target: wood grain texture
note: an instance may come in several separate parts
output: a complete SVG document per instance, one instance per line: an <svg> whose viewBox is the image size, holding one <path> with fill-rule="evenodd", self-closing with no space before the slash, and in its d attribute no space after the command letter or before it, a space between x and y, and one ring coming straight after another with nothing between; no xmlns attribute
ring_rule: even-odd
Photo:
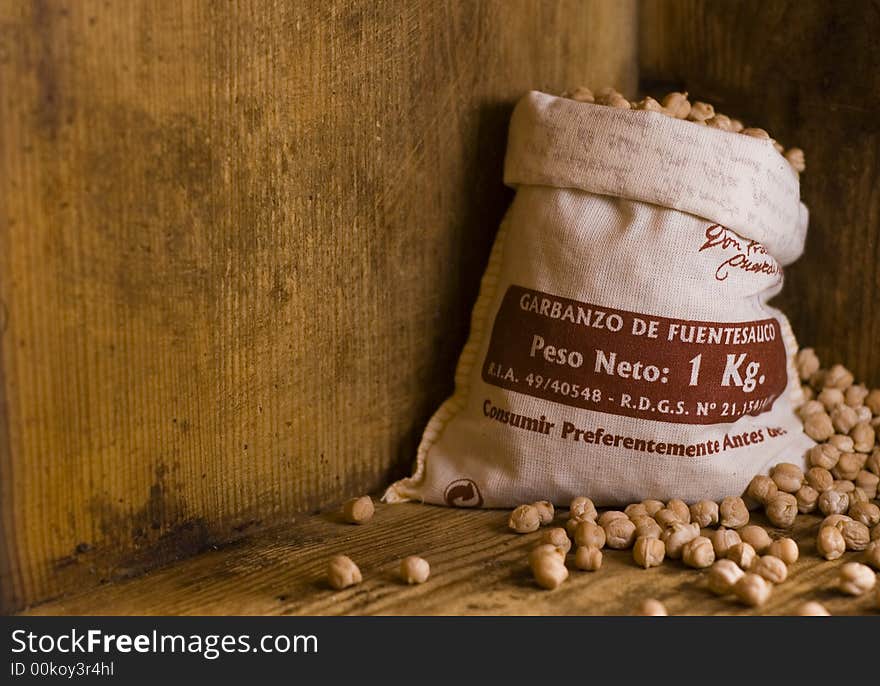
<svg viewBox="0 0 880 686"><path fill-rule="evenodd" d="M507 121L515 99L532 87L559 90L585 82L635 87L635 4L631 1L355 2L118 2L37 0L0 5L0 462L2 484L1 607L8 609L140 571L208 548L239 533L389 482L408 470L422 426L448 392L484 261L510 194L500 183Z"/></svg>
<svg viewBox="0 0 880 686"><path fill-rule="evenodd" d="M719 110L764 128L784 144L804 148L808 167L802 178L802 197L812 211L805 255L786 271L786 287L776 303L788 314L801 344L815 347L824 363L844 362L861 380L880 387L880 130L880 42L880 5L874 0L843 2L756 0L675 0L648 0L640 4L640 77L646 90L684 86L694 97L715 103Z"/></svg>
<svg viewBox="0 0 880 686"><path fill-rule="evenodd" d="M130 614L251 615L433 614L446 615L632 615L641 601L652 596L665 603L670 614L791 614L806 600L820 600L834 614L876 613L873 593L857 599L840 594L835 587L838 566L858 555L850 552L839 561L827 562L816 556L813 541L820 517L800 516L793 534L799 541L802 556L790 569L789 580L775 587L769 603L757 610L736 604L732 598L719 598L706 590L706 572L692 571L676 560L646 571L633 563L630 551L604 551L603 567L596 573L572 570L568 581L551 593L535 586L525 556L541 534L516 535L507 530L507 512L460 510L413 504L379 506L372 522L359 526L343 524L334 514L304 516L296 523L261 533L132 580L107 584L90 592L33 608L27 614L120 615ZM335 554L348 554L361 567L364 583L342 591L332 591L325 581L327 561ZM422 586L405 586L396 577L399 561L411 553L425 557L432 567L431 579Z"/></svg>

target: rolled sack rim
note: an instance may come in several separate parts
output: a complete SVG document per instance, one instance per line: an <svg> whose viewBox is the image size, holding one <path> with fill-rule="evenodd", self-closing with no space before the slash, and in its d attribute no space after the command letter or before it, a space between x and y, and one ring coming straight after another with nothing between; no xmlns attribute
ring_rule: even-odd
<svg viewBox="0 0 880 686"><path fill-rule="evenodd" d="M652 111L627 110L579 102L533 90L519 100L511 119L504 169L504 183L515 188L520 185L540 185L574 189L658 205L688 213L729 228L745 238L761 243L782 266L794 262L803 252L809 213L800 199L799 177L770 141L699 125Z"/></svg>

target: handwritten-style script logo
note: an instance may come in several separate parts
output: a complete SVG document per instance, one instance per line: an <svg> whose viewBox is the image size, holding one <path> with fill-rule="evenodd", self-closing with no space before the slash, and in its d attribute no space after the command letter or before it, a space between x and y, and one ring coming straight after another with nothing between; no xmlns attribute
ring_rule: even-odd
<svg viewBox="0 0 880 686"><path fill-rule="evenodd" d="M735 253L723 261L717 268L715 274L716 280L723 281L727 279L732 269L740 270L750 273L773 275L780 274L782 269L776 260L770 255L762 244L756 241L743 238L729 229L717 224L712 224L705 231L705 242L699 247L699 252L714 248L726 253Z"/></svg>

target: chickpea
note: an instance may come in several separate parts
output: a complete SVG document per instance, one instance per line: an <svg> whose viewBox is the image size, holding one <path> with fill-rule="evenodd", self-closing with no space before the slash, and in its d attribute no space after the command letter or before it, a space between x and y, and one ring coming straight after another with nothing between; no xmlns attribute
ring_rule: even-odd
<svg viewBox="0 0 880 686"><path fill-rule="evenodd" d="M804 419L804 432L811 438L820 443L825 441L834 435L834 428L830 416L822 411L821 413L813 413Z"/></svg>
<svg viewBox="0 0 880 686"><path fill-rule="evenodd" d="M880 490L880 477L867 470L861 469L855 480L856 487L863 489L868 497L872 499L877 498L878 490Z"/></svg>
<svg viewBox="0 0 880 686"><path fill-rule="evenodd" d="M631 547L635 538L635 532L636 528L632 521L625 517L621 518L613 519L605 524L604 528L606 536L606 544L609 548L616 549L626 549Z"/></svg>
<svg viewBox="0 0 880 686"><path fill-rule="evenodd" d="M662 105L667 112L673 117L680 119L686 119L690 113L691 109L691 105L689 101L687 92L670 92L662 99Z"/></svg>
<svg viewBox="0 0 880 686"><path fill-rule="evenodd" d="M635 533L636 537L652 538L659 539L662 533L662 530L660 526L652 517L646 516L634 518L633 522L635 525Z"/></svg>
<svg viewBox="0 0 880 686"><path fill-rule="evenodd" d="M802 381L806 381L815 373L820 369L820 361L813 348L803 348L796 353L795 364L799 377Z"/></svg>
<svg viewBox="0 0 880 686"><path fill-rule="evenodd" d="M855 453L843 453L840 458L837 464L831 471L832 475L839 480L851 480L855 479L861 469L863 462L859 456Z"/></svg>
<svg viewBox="0 0 880 686"><path fill-rule="evenodd" d="M815 489L819 493L829 490L833 484L834 478L829 470L821 467L812 467L806 472L805 479L808 485Z"/></svg>
<svg viewBox="0 0 880 686"><path fill-rule="evenodd" d="M808 400L801 406L797 409L797 413L803 423L811 415L824 412L826 407L817 399L811 399L813 400Z"/></svg>
<svg viewBox="0 0 880 686"><path fill-rule="evenodd" d="M874 427L868 422L860 422L850 431L850 437L853 439L855 451L863 453L870 453L874 448L876 437L876 433Z"/></svg>
<svg viewBox="0 0 880 686"><path fill-rule="evenodd" d="M868 527L872 527L880 523L880 507L870 502L859 502L852 505L848 511L848 515L857 521Z"/></svg>
<svg viewBox="0 0 880 686"><path fill-rule="evenodd" d="M553 504L546 500L542 501L537 501L531 505L537 510L539 517L541 527L549 524L553 521L555 514L555 510Z"/></svg>
<svg viewBox="0 0 880 686"><path fill-rule="evenodd" d="M654 517L659 510L663 509L665 506L663 502L658 500L653 500L650 499L642 501L642 505L644 506L646 514L649 516Z"/></svg>
<svg viewBox="0 0 880 686"><path fill-rule="evenodd" d="M851 503L851 495L854 491L855 487L852 481L846 480L835 480L832 485L832 490L836 491L840 493L847 494L850 499L850 505Z"/></svg>
<svg viewBox="0 0 880 686"><path fill-rule="evenodd" d="M805 158L803 150L794 146L784 152L784 157L789 163L793 170L799 174L804 172L806 167L805 164Z"/></svg>
<svg viewBox="0 0 880 686"><path fill-rule="evenodd" d="M682 523L690 523L691 520L690 509L684 501L679 499L673 499L667 502L666 507L674 512Z"/></svg>
<svg viewBox="0 0 880 686"><path fill-rule="evenodd" d="M400 571L400 576L403 581L408 584L421 584L428 580L430 573L430 566L428 562L422 558L417 556L408 556L401 562Z"/></svg>
<svg viewBox="0 0 880 686"><path fill-rule="evenodd" d="M846 404L852 407L856 407L863 406L865 400L869 393L867 387L861 384L849 386L845 393L845 400Z"/></svg>
<svg viewBox="0 0 880 686"><path fill-rule="evenodd" d="M827 560L834 560L840 558L844 553L846 549L846 544L842 534L836 527L831 526L821 527L818 533L816 541L816 548L818 553Z"/></svg>
<svg viewBox="0 0 880 686"><path fill-rule="evenodd" d="M720 528L709 533L717 559L726 556L731 547L742 542L738 532L731 529Z"/></svg>
<svg viewBox="0 0 880 686"><path fill-rule="evenodd" d="M549 590L553 590L557 588L568 578L569 574L568 570L565 565L557 556L546 554L537 558L531 568L535 581L543 588Z"/></svg>
<svg viewBox="0 0 880 686"><path fill-rule="evenodd" d="M671 526L676 523L682 523L677 513L668 508L663 508L656 513L654 518L660 526L666 528Z"/></svg>
<svg viewBox="0 0 880 686"><path fill-rule="evenodd" d="M508 527L517 533L521 534L535 532L540 526L541 520L539 512L533 505L527 504L523 504L514 509L509 516Z"/></svg>
<svg viewBox="0 0 880 686"><path fill-rule="evenodd" d="M863 405L862 405L855 408L859 423L865 422L870 424L875 427L875 432L877 424L871 420L873 416L869 408Z"/></svg>
<svg viewBox="0 0 880 686"><path fill-rule="evenodd" d="M780 492L795 493L799 490L803 483L804 477L803 471L796 465L789 463L781 463L772 468L770 475Z"/></svg>
<svg viewBox="0 0 880 686"><path fill-rule="evenodd" d="M573 538L576 530L578 526L583 522L588 522L595 523L595 520L591 519L587 517L571 517L565 521L565 529L568 535Z"/></svg>
<svg viewBox="0 0 880 686"><path fill-rule="evenodd" d="M736 583L744 574L743 570L732 561L727 559L719 559L711 567L708 574L708 586L710 590L718 595L725 595L732 592L733 588Z"/></svg>
<svg viewBox="0 0 880 686"><path fill-rule="evenodd" d="M869 567L863 564L854 562L847 562L840 566L838 587L841 591L849 595L858 596L868 592L873 589L876 583L876 575Z"/></svg>
<svg viewBox="0 0 880 686"><path fill-rule="evenodd" d="M864 400L864 405L870 409L875 416L880 416L880 389L872 389L866 396Z"/></svg>
<svg viewBox="0 0 880 686"><path fill-rule="evenodd" d="M682 549L682 560L687 566L699 569L708 568L715 560L715 555L712 543L708 538L701 536L697 536L685 544Z"/></svg>
<svg viewBox="0 0 880 686"><path fill-rule="evenodd" d="M861 551L866 548L870 540L870 530L862 522L851 520L838 523L836 527L842 535L845 542L846 549L852 551Z"/></svg>
<svg viewBox="0 0 880 686"><path fill-rule="evenodd" d="M799 559L799 549L797 544L792 538L782 538L773 541L767 550L767 554L780 559L787 565L792 565Z"/></svg>
<svg viewBox="0 0 880 686"><path fill-rule="evenodd" d="M643 503L632 503L625 508L624 512L633 522L638 517L644 516L648 516L647 511Z"/></svg>
<svg viewBox="0 0 880 686"><path fill-rule="evenodd" d="M875 541L880 540L880 524L874 526L871 530L871 541Z"/></svg>
<svg viewBox="0 0 880 686"><path fill-rule="evenodd" d="M880 570L880 541L876 540L872 540L866 547L863 555L865 563L877 570Z"/></svg>
<svg viewBox="0 0 880 686"><path fill-rule="evenodd" d="M797 614L800 616L830 616L830 614L824 606L817 602L813 601L809 601L800 606Z"/></svg>
<svg viewBox="0 0 880 686"><path fill-rule="evenodd" d="M593 92L588 88L584 86L579 86L569 97L573 100L586 103L594 103L595 99Z"/></svg>
<svg viewBox="0 0 880 686"><path fill-rule="evenodd" d="M827 388L836 388L841 390L845 390L854 383L854 376L847 368L840 364L834 364L827 372L824 379L824 386Z"/></svg>
<svg viewBox="0 0 880 686"><path fill-rule="evenodd" d="M738 531L742 541L750 544L758 553L762 554L766 552L772 543L772 540L768 532L762 527L755 525L747 525Z"/></svg>
<svg viewBox="0 0 880 686"><path fill-rule="evenodd" d="M674 522L671 526L664 530L661 539L665 545L666 549L666 555L672 559L677 559L681 558L684 545L701 534L699 528L696 524L687 524L680 522Z"/></svg>
<svg viewBox="0 0 880 686"><path fill-rule="evenodd" d="M702 500L690 506L690 520L697 523L702 528L718 525L719 520L719 508L716 502L709 500Z"/></svg>
<svg viewBox="0 0 880 686"><path fill-rule="evenodd" d="M756 138L761 140L765 140L769 141L771 139L767 131L761 128L753 127L747 127L740 132L741 134Z"/></svg>
<svg viewBox="0 0 880 686"><path fill-rule="evenodd" d="M627 515L623 511L609 510L601 514L598 519L598 524L604 528L609 522L619 519L628 519Z"/></svg>
<svg viewBox="0 0 880 686"><path fill-rule="evenodd" d="M839 434L835 434L828 439L827 444L828 445L837 449L841 453L847 453L854 452L854 441L850 436Z"/></svg>
<svg viewBox="0 0 880 686"><path fill-rule="evenodd" d="M808 385L803 384L801 387L804 402L815 399L816 394L813 388Z"/></svg>
<svg viewBox="0 0 880 686"><path fill-rule="evenodd" d="M549 544L563 549L566 554L571 549L571 542L567 533L563 527L553 527L545 531L541 538L542 543Z"/></svg>
<svg viewBox="0 0 880 686"><path fill-rule="evenodd" d="M879 477L880 475L880 448L875 448L873 452L869 455L867 460L865 460L865 469Z"/></svg>
<svg viewBox="0 0 880 686"><path fill-rule="evenodd" d="M798 512L804 514L811 513L816 509L819 496L819 492L814 487L807 485L803 485L795 495Z"/></svg>
<svg viewBox="0 0 880 686"><path fill-rule="evenodd" d="M341 590L350 586L358 584L362 582L362 576L360 571L356 564L347 556L343 555L337 555L330 560L327 570L327 577L329 585L336 590Z"/></svg>
<svg viewBox="0 0 880 686"><path fill-rule="evenodd" d="M850 499L848 494L833 488L819 495L818 506L820 510L824 515L839 514L843 514L849 509Z"/></svg>
<svg viewBox="0 0 880 686"><path fill-rule="evenodd" d="M594 520L595 521L598 515L594 504L588 497L580 496L573 499L570 504L569 516L570 518L575 517Z"/></svg>
<svg viewBox="0 0 880 686"><path fill-rule="evenodd" d="M831 415L832 410L838 406L844 404L845 398L843 392L838 389L830 388L825 388L817 395L817 399ZM843 431L842 433L848 433L848 428L847 431ZM832 424L834 418L832 414Z"/></svg>
<svg viewBox="0 0 880 686"><path fill-rule="evenodd" d="M820 524L819 529L829 526L837 527L843 522L852 521L852 518L847 515L841 514L831 514L823 519L823 520Z"/></svg>
<svg viewBox="0 0 880 686"><path fill-rule="evenodd" d="M574 534L574 541L577 546L586 546L593 547L600 549L606 545L606 533L604 529L594 522L587 520L583 520L576 528Z"/></svg>
<svg viewBox="0 0 880 686"><path fill-rule="evenodd" d="M752 606L759 606L764 604L770 597L772 590L772 585L759 575L754 573L747 572L734 584L733 591L739 600L745 604Z"/></svg>
<svg viewBox="0 0 880 686"><path fill-rule="evenodd" d="M346 522L354 524L362 524L367 522L373 517L375 508L372 499L368 496L360 496L362 497L353 498L344 503L342 510L343 517Z"/></svg>
<svg viewBox="0 0 880 686"><path fill-rule="evenodd" d="M815 446L808 451L808 456L810 464L815 467L819 467L828 470L832 469L836 465L840 455L840 451L832 445L826 444L820 444Z"/></svg>
<svg viewBox="0 0 880 686"><path fill-rule="evenodd" d="M765 511L767 517L774 526L781 528L790 528L793 524L798 513L798 503L796 497L788 493L780 493L767 504Z"/></svg>
<svg viewBox="0 0 880 686"><path fill-rule="evenodd" d="M665 556L665 546L663 542L655 538L650 538L640 537L636 541L633 547L633 558L636 564L646 569L661 565Z"/></svg>
<svg viewBox="0 0 880 686"><path fill-rule="evenodd" d="M848 434L858 422L858 416L855 410L851 407L845 404L839 404L830 411L830 415L832 423L837 431L842 434ZM844 399L841 396L841 401Z"/></svg>
<svg viewBox="0 0 880 686"><path fill-rule="evenodd" d="M593 546L581 546L576 549L575 560L575 566L579 569L585 571L596 571L601 568L603 557L602 550Z"/></svg>
<svg viewBox="0 0 880 686"><path fill-rule="evenodd" d="M742 542L731 546L727 553L727 559L733 560L742 570L749 570L756 560L756 551L751 545L745 542Z"/></svg>
<svg viewBox="0 0 880 686"><path fill-rule="evenodd" d="M719 507L720 517L720 524L725 527L732 528L739 528L746 525L749 521L749 512L742 498L733 496L729 496L723 499Z"/></svg>
<svg viewBox="0 0 880 686"><path fill-rule="evenodd" d="M638 615L643 616L668 616L668 613L663 603L655 599L649 599L642 602L639 608Z"/></svg>
<svg viewBox="0 0 880 686"><path fill-rule="evenodd" d="M648 96L636 104L635 110L650 111L664 113L665 111L662 105L654 99Z"/></svg>
<svg viewBox="0 0 880 686"><path fill-rule="evenodd" d="M540 558L546 555L552 555L556 557L564 563L566 554L566 551L561 547L546 543L542 543L537 545L529 552L528 559L530 567L534 567L538 562Z"/></svg>
<svg viewBox="0 0 880 686"><path fill-rule="evenodd" d="M764 505L777 494L778 490L777 485L771 477L764 475L756 475L752 480L747 488L746 495L759 504Z"/></svg>
<svg viewBox="0 0 880 686"><path fill-rule="evenodd" d="M708 127L730 132L733 131L731 120L727 115L715 113L715 116L705 121Z"/></svg>
<svg viewBox="0 0 880 686"><path fill-rule="evenodd" d="M752 567L752 571L756 573L772 583L777 584L783 583L786 579L788 573L786 564L779 558L770 555L766 555L759 558Z"/></svg>

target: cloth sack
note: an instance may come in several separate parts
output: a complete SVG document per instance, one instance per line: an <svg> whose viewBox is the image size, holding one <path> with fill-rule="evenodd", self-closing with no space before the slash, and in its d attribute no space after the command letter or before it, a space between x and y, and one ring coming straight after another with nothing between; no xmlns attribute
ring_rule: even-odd
<svg viewBox="0 0 880 686"><path fill-rule="evenodd" d="M693 501L741 494L752 477L782 460L800 463L811 444L793 410L803 399L793 361L798 346L786 317L766 302L783 287L783 267L801 256L809 213L799 198L799 177L769 141L709 128L654 112L614 109L531 92L518 103L511 120L503 180L517 191L497 236L472 314L470 335L457 365L455 394L440 406L424 431L413 476L393 484L384 495L388 503L414 499L460 507L510 507L544 498L563 505L584 494L600 505L618 505L649 498Z"/></svg>

